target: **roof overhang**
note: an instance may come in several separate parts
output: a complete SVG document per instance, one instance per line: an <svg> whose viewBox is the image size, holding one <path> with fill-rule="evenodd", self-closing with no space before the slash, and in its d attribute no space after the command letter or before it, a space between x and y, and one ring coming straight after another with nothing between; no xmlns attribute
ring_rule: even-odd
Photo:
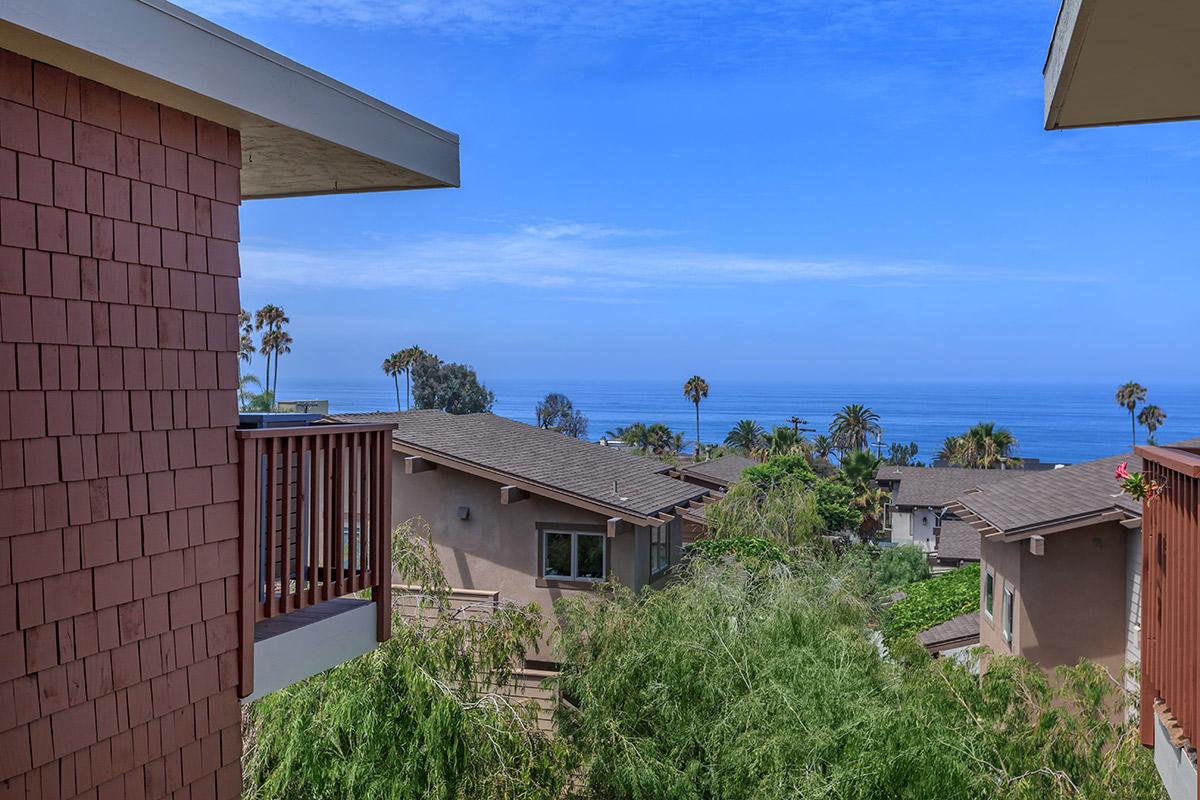
<svg viewBox="0 0 1200 800"><path fill-rule="evenodd" d="M1140 527L1140 515L1128 510L1116 507L1091 511L1075 516L1041 521L1037 523L1006 530L998 528L971 508L961 498L947 506L947 510L951 511L977 531L986 539L1007 542L1020 542L1035 536L1045 536L1095 525L1113 522L1119 523L1128 528Z"/></svg>
<svg viewBox="0 0 1200 800"><path fill-rule="evenodd" d="M1044 69L1045 123L1046 130L1180 120L1200 118L1200 4L1178 0L1063 0Z"/></svg>
<svg viewBox="0 0 1200 800"><path fill-rule="evenodd" d="M547 498L638 526L657 526L669 521L685 507L671 504L648 514L642 514L614 505L603 503L512 474L494 469L443 453L394 437L392 451L406 455L418 455L430 462L508 486L512 486L535 495ZM708 490L696 486L698 492L691 500L697 500L705 496Z"/></svg>
<svg viewBox="0 0 1200 800"><path fill-rule="evenodd" d="M104 84L235 129L242 133L242 195L246 199L457 186L459 182L459 142L456 136L252 42L164 0L7 0L0 12L0 46Z"/></svg>

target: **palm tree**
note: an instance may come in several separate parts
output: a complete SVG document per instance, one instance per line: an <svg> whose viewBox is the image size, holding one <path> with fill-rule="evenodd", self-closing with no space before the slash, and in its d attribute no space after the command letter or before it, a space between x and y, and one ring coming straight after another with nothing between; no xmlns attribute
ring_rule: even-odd
<svg viewBox="0 0 1200 800"><path fill-rule="evenodd" d="M261 388L261 382L255 375L247 373L239 377L238 394L239 404L240 410L245 411L250 410L253 398L257 397L259 393L251 391L250 387L254 387Z"/></svg>
<svg viewBox="0 0 1200 800"><path fill-rule="evenodd" d="M748 453L752 452L762 447L766 434L765 429L755 421L750 419L742 419L729 431L723 442L727 446L740 449Z"/></svg>
<svg viewBox="0 0 1200 800"><path fill-rule="evenodd" d="M644 450L649 449L649 437L647 425L640 422L634 422L627 426L617 428L607 433L607 437L624 442L628 446Z"/></svg>
<svg viewBox="0 0 1200 800"><path fill-rule="evenodd" d="M883 489L879 487L867 487L852 500L854 506L862 510L863 518L860 527L860 534L867 538L873 539L878 531L882 529L887 506L890 500L889 494Z"/></svg>
<svg viewBox="0 0 1200 800"><path fill-rule="evenodd" d="M400 372L405 370L401 365L401 352L395 352L386 358L382 363L381 368L385 374L393 377L395 388L397 406L397 410L401 411L398 378Z"/></svg>
<svg viewBox="0 0 1200 800"><path fill-rule="evenodd" d="M834 451L835 447L833 439L827 435L823 434L819 434L812 439L811 448L812 454L816 457L824 459L828 459Z"/></svg>
<svg viewBox="0 0 1200 800"><path fill-rule="evenodd" d="M1143 407L1138 415L1138 422L1147 428L1147 442L1150 444L1155 444L1155 431L1164 423L1167 418L1167 414L1158 406L1154 404L1148 404Z"/></svg>
<svg viewBox="0 0 1200 800"><path fill-rule="evenodd" d="M868 451L864 450L850 453L841 461L841 471L847 484L853 488L857 494L861 494L868 490L874 483L875 476L882 462Z"/></svg>
<svg viewBox="0 0 1200 800"><path fill-rule="evenodd" d="M695 406L696 436L697 452L701 443L700 426L700 401L708 396L709 386L703 378L697 375L693 375L683 386L683 393Z"/></svg>
<svg viewBox="0 0 1200 800"><path fill-rule="evenodd" d="M240 360L246 363L250 362L254 351L254 347L252 335L254 330L253 323L251 316L245 309L239 309L238 320L240 334L238 356Z"/></svg>
<svg viewBox="0 0 1200 800"><path fill-rule="evenodd" d="M961 435L946 438L939 456L954 465L963 467L989 469L1000 467L1013 467L1019 465L1020 459L1015 456L1017 441L1014 435L1007 429L997 427L994 422L979 422Z"/></svg>
<svg viewBox="0 0 1200 800"><path fill-rule="evenodd" d="M254 319L255 330L265 331L261 340L260 353L267 357L265 378L266 382L265 391L270 392L275 391L271 379L271 367L272 355L277 361L279 353L277 346L280 340L273 336L268 343L268 335L282 330L283 326L291 322L282 308L271 304L267 304L255 312ZM287 344L292 343L289 335Z"/></svg>
<svg viewBox="0 0 1200 800"><path fill-rule="evenodd" d="M879 434L881 430L879 424L879 415L861 404L851 404L845 406L835 415L828 429L839 446L846 450L863 450L867 448L870 436Z"/></svg>
<svg viewBox="0 0 1200 800"><path fill-rule="evenodd" d="M281 329L275 331L274 348L275 355L272 379L272 394L277 396L278 369L282 354L291 353L291 346L293 343L293 339L287 331Z"/></svg>
<svg viewBox="0 0 1200 800"><path fill-rule="evenodd" d="M1131 422L1131 430L1132 444L1136 447L1136 424L1135 411L1138 404L1145 401L1148 389L1133 381L1128 381L1117 388L1115 395L1116 403L1130 412Z"/></svg>
<svg viewBox="0 0 1200 800"><path fill-rule="evenodd" d="M404 349L395 355L399 357L399 369L406 375L406 409L411 408L411 375L413 367L423 359L433 358L433 356L416 345Z"/></svg>
<svg viewBox="0 0 1200 800"><path fill-rule="evenodd" d="M776 426L764 439L763 447L768 456L803 454L807 448L807 441L794 428L785 426Z"/></svg>

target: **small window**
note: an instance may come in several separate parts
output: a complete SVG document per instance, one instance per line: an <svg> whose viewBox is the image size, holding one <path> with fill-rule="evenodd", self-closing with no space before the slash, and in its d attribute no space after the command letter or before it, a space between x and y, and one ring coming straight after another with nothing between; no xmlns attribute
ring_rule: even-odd
<svg viewBox="0 0 1200 800"><path fill-rule="evenodd" d="M994 613L994 592L995 576L992 568L988 567L985 574L984 595L984 612L988 618L992 618Z"/></svg>
<svg viewBox="0 0 1200 800"><path fill-rule="evenodd" d="M651 574L656 574L666 569L670 563L669 528L666 524L651 528L650 541L650 556Z"/></svg>
<svg viewBox="0 0 1200 800"><path fill-rule="evenodd" d="M1011 645L1013 640L1013 627L1015 598L1014 589L1007 584L1004 588L1002 619L1002 626L1004 641Z"/></svg>
<svg viewBox="0 0 1200 800"><path fill-rule="evenodd" d="M559 578L569 580L602 581L607 576L605 534L573 531L545 530L543 534L543 576L547 578Z"/></svg>

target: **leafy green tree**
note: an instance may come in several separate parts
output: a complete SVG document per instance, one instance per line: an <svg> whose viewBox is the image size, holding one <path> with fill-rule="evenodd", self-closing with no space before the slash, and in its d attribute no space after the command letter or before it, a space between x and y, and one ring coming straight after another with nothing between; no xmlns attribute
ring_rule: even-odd
<svg viewBox="0 0 1200 800"><path fill-rule="evenodd" d="M696 439L697 448L701 444L700 425L700 401L707 397L709 392L709 384L701 377L695 374L683 385L683 395L695 405Z"/></svg>
<svg viewBox="0 0 1200 800"><path fill-rule="evenodd" d="M890 443L888 446L888 454L886 458L885 463L889 465L902 466L922 466L916 458L919 449L916 442L911 442L907 444L897 443Z"/></svg>
<svg viewBox="0 0 1200 800"><path fill-rule="evenodd" d="M439 409L452 414L464 414L490 412L494 403L495 397L493 392L480 383L474 370L466 365L454 363L445 364L432 357L419 359L413 367L413 397L418 409Z"/></svg>
<svg viewBox="0 0 1200 800"><path fill-rule="evenodd" d="M449 590L426 526L408 523L397 530L394 540L394 564L401 583L421 587L421 614L394 616L392 638L371 652L307 680L271 694L250 705L246 711L243 761L246 798L387 798L397 800L457 800L461 798L554 800L562 796L573 770L573 758L565 742L538 730L536 707L515 704L505 696L513 668L538 641L543 623L538 606L505 604L488 614L464 614L450 603Z"/></svg>
<svg viewBox="0 0 1200 800"><path fill-rule="evenodd" d="M838 446L844 450L865 450L869 445L870 437L879 435L881 431L878 414L861 404L848 404L835 414L829 428L830 433Z"/></svg>
<svg viewBox="0 0 1200 800"><path fill-rule="evenodd" d="M1158 406L1154 404L1146 404L1141 410L1138 415L1138 422L1147 429L1147 442L1150 444L1155 444L1155 432L1164 423L1167 418L1167 414Z"/></svg>
<svg viewBox="0 0 1200 800"><path fill-rule="evenodd" d="M1135 381L1128 381L1117 388L1115 395L1116 403L1127 410L1130 416L1131 426L1131 446L1136 446L1136 418L1135 413L1138 405L1146 400L1147 389Z"/></svg>
<svg viewBox="0 0 1200 800"><path fill-rule="evenodd" d="M833 533L857 529L862 521L862 512L854 506L854 492L841 482L819 477L805 456L800 455L774 456L764 463L745 468L739 483L749 486L753 496L764 502L779 503L797 503L790 495L812 495L808 499L819 523L818 533ZM791 538L809 538L794 535L802 526L793 525L789 530ZM759 535L770 528L770 522L760 522ZM774 497L774 493L779 493L783 498ZM745 508L740 513L749 513Z"/></svg>
<svg viewBox="0 0 1200 800"><path fill-rule="evenodd" d="M762 426L752 419L744 419L738 421L725 437L724 442L726 446L739 449L749 454L758 450L764 446L766 431Z"/></svg>
<svg viewBox="0 0 1200 800"><path fill-rule="evenodd" d="M574 438L587 438L588 418L574 408L572 401L563 393L551 392L535 405L536 425L545 429L554 430Z"/></svg>

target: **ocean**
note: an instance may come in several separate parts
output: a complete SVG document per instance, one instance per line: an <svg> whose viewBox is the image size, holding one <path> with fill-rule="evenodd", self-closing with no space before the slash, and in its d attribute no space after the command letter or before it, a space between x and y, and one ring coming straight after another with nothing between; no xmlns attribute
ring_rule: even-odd
<svg viewBox="0 0 1200 800"><path fill-rule="evenodd" d="M1019 455L1053 462L1072 463L1128 451L1130 442L1129 414L1114 402L1115 384L930 384L825 382L821 383L713 381L708 398L701 403L701 435L704 442L719 442L739 419L754 419L768 429L798 415L819 432L825 432L834 413L846 403L862 403L880 414L885 454L887 443L918 443L918 458L927 462L937 454L944 437L959 433L978 421L993 421L1011 430L1019 442ZM614 428L634 422L662 422L683 433L689 442L695 439L694 407L682 394L682 380L565 380L507 379L484 382L496 393L495 413L532 424L535 403L550 391L564 392L589 419L589 439L596 440ZM394 385L384 376L353 381L290 379L283 373L281 399L327 399L334 413L396 409ZM1169 417L1157 436L1161 443L1200 435L1200 384L1150 385L1148 400L1163 408ZM1139 427L1139 442L1144 442L1145 431Z"/></svg>

